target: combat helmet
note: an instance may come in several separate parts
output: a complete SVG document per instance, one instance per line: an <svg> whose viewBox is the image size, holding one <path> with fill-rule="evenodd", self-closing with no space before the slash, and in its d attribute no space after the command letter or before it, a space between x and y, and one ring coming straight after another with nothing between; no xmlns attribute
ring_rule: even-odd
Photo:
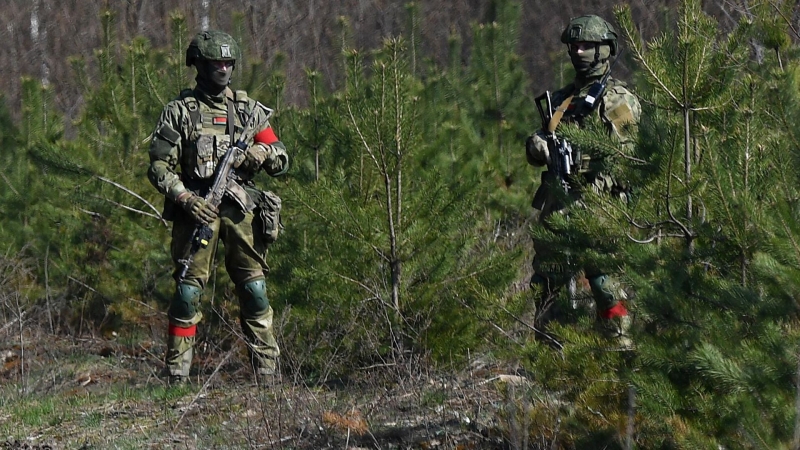
<svg viewBox="0 0 800 450"><path fill-rule="evenodd" d="M229 35L221 31L210 30L200 32L192 39L186 52L186 66L192 66L199 60L203 59L208 60L220 60L235 61L241 58L239 47L235 40Z"/></svg>
<svg viewBox="0 0 800 450"><path fill-rule="evenodd" d="M561 35L561 42L568 45L575 42L591 42L607 44L610 46L610 55L614 56L617 52L617 34L612 25L602 18L595 15L586 15L571 19L568 25Z"/></svg>

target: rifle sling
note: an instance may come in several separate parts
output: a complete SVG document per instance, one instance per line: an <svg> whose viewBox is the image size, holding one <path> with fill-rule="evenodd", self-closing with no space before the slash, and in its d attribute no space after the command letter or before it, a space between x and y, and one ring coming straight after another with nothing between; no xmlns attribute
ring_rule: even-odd
<svg viewBox="0 0 800 450"><path fill-rule="evenodd" d="M231 98L227 97L227 131L230 137L230 144L233 145L236 141L234 140L235 126L234 107L234 103Z"/></svg>
<svg viewBox="0 0 800 450"><path fill-rule="evenodd" d="M565 112L572 100L575 94L571 94L563 101L559 107L557 107L550 120L547 126L547 131L550 133L554 133L563 116Z"/></svg>

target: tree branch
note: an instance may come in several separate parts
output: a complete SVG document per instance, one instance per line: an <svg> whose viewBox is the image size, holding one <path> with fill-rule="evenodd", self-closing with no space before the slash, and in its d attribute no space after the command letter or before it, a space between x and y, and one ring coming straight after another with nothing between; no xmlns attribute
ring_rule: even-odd
<svg viewBox="0 0 800 450"><path fill-rule="evenodd" d="M158 209L141 196L135 192L129 189L122 185L111 180L101 176L96 176L96 178L113 186L118 188L140 200L156 213L158 218L160 218L165 227L168 227L168 223L163 218L160 213Z"/></svg>

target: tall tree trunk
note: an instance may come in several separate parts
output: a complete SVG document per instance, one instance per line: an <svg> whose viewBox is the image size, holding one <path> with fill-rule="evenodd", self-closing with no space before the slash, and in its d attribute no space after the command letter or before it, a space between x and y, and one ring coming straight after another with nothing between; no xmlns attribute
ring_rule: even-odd
<svg viewBox="0 0 800 450"><path fill-rule="evenodd" d="M43 86L49 86L49 68L47 62L46 44L47 36L46 27L42 25L42 4L41 0L34 0L32 7L30 19L30 32L34 50L40 65L40 81ZM48 8L45 4L44 8Z"/></svg>
<svg viewBox="0 0 800 450"><path fill-rule="evenodd" d="M202 0L201 3L201 18L200 16L201 28L203 30L208 30L210 25L209 12L211 0Z"/></svg>

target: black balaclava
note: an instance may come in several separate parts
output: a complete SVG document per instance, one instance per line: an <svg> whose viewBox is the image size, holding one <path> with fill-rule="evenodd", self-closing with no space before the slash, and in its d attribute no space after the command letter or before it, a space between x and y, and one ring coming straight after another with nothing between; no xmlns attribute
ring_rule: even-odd
<svg viewBox="0 0 800 450"><path fill-rule="evenodd" d="M234 65L227 66L224 68L216 66L210 61L204 59L200 59L195 64L197 71L196 81L199 87L204 91L212 95L218 95L223 92L226 87L230 84L231 77L234 69Z"/></svg>

